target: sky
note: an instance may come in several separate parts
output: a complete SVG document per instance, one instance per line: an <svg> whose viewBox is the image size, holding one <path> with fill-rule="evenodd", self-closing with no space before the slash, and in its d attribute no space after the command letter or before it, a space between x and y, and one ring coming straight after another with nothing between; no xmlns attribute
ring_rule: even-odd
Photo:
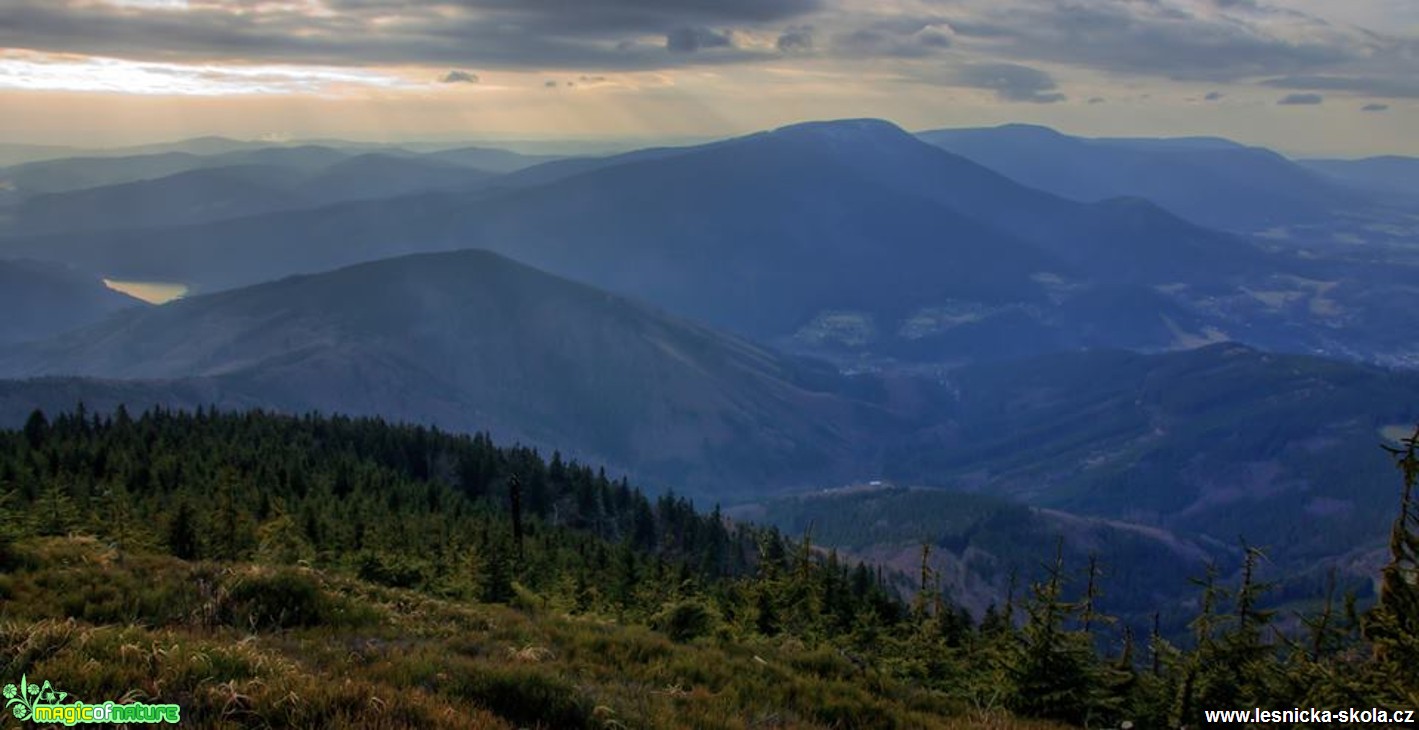
<svg viewBox="0 0 1419 730"><path fill-rule="evenodd" d="M880 116L913 130L1029 121L1086 136L1218 135L1301 155L1419 154L1419 0L0 0L0 142L109 146L209 135L275 139L342 138L377 141L499 139L612 139L726 136L811 119Z"/></svg>

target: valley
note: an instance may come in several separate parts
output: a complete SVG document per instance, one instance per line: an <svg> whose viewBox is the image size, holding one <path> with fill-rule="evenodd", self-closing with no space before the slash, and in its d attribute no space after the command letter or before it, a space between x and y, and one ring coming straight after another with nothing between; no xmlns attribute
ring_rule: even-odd
<svg viewBox="0 0 1419 730"><path fill-rule="evenodd" d="M1409 167L1297 160L1223 140L1083 138L1022 126L910 133L886 120L806 122L704 144L560 159L464 145L441 150L207 141L193 148L27 162L8 168L0 246L0 494L28 515L7 533L1 590L35 634L0 633L14 650L69 619L104 652L113 630L215 651L242 632L230 613L257 607L181 594L196 618L108 600L84 565L131 582L129 557L166 576L211 571L281 582L299 611L341 606L354 617L249 627L264 668L291 661L292 648L414 642L419 667L371 649L359 699L422 687L391 726L436 724L434 712L484 712L479 728L545 722L532 706L552 701L575 727L658 726L729 712L725 726L832 727L1036 727L1032 718L1080 726L1082 715L1035 709L1021 684L1007 707L981 708L988 673L1009 665L1041 610L1090 585L1060 620L1091 683L1105 683L1107 657L1147 649L1162 683L1164 657L1203 657L1197 579L1269 589L1261 604L1289 632L1345 594L1356 611L1382 611L1395 538L1396 472L1382 447L1404 451L1419 417L1412 200L1393 180ZM815 698L762 697L737 679L700 671L713 661L774 674ZM581 652L609 642L671 661L628 659L636 687L612 680ZM430 655L454 640L435 615L480 626L470 656L445 666ZM141 514L154 528L130 535L76 516L99 507ZM211 686L171 677L208 725L227 717ZM23 661L81 684L82 652L60 642L51 658ZM330 666L278 673L332 704ZM253 713L303 723L262 690L247 686ZM35 586L73 580L82 601L52 606ZM447 685L450 670L493 676L492 685ZM531 665L500 681L492 667L511 657ZM349 710L350 723L381 727L378 716ZM531 558L524 550L522 510L530 511Z"/></svg>

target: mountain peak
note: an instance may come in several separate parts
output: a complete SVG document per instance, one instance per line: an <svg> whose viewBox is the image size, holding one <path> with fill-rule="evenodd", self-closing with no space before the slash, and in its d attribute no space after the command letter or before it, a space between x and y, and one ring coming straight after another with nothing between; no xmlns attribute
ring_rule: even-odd
<svg viewBox="0 0 1419 730"><path fill-rule="evenodd" d="M802 122L783 126L772 130L769 134L802 134L806 133L819 134L826 133L895 134L908 135L905 131L892 122L877 118L849 118L843 119Z"/></svg>
<svg viewBox="0 0 1419 730"><path fill-rule="evenodd" d="M752 137L768 139L807 141L817 144L859 144L866 142L882 144L918 143L912 135L893 123L882 119L860 118L798 123L778 128Z"/></svg>
<svg viewBox="0 0 1419 730"><path fill-rule="evenodd" d="M1018 134L1029 134L1041 137L1058 138L1065 138L1070 136L1063 133L1051 127L1040 125L1024 123L1008 123L995 127L996 130L1004 132L1010 132Z"/></svg>

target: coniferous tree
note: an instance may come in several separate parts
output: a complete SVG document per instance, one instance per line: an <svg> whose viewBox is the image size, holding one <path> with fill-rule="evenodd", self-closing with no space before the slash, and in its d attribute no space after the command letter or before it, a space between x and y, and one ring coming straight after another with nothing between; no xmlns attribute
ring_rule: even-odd
<svg viewBox="0 0 1419 730"><path fill-rule="evenodd" d="M1092 557L1076 602L1069 600L1061 549L1043 580L1017 595L1013 576L1003 604L988 609L979 629L944 593L924 547L920 573L909 577L862 563L847 567L835 551L814 549L811 531L801 541L785 539L778 531L696 513L689 501L669 495L649 499L626 483L555 455L549 467L530 449L497 447L484 435L461 437L363 419L153 411L133 417L35 416L25 430L0 431L0 490L11 495L3 513L27 518L0 522L0 531L39 530L47 501L87 508L105 519L50 521L49 535L83 529L112 544L160 548L180 558L283 563L308 560L318 570L345 571L376 583L457 599L472 596L503 602L536 595L544 604L658 626L683 638L710 633L782 637L784 646L834 646L864 675L920 685L959 701L1088 726L1173 727L1198 724L1204 707L1414 706L1412 650L1416 555L1414 458L1397 452L1407 482L1380 600L1359 630L1353 593L1338 607L1334 582L1322 610L1300 617L1293 639L1269 609L1262 554L1249 546L1235 583L1208 574L1191 646L1173 646L1156 625L1145 646L1111 621L1101 603L1112 580ZM524 556L518 561L506 485L520 475ZM904 601L893 588L915 583L918 600Z"/></svg>
<svg viewBox="0 0 1419 730"><path fill-rule="evenodd" d="M147 542L142 533L135 524L135 515L130 495L122 487L112 486L103 491L97 498L98 509L93 512L100 524L92 525L94 532L106 532L115 548L121 551L126 551L145 546Z"/></svg>
<svg viewBox="0 0 1419 730"><path fill-rule="evenodd" d="M512 533L517 559L521 560L524 553L523 545L524 533L522 506L522 486L520 478L514 473L509 479L508 484Z"/></svg>
<svg viewBox="0 0 1419 730"><path fill-rule="evenodd" d="M272 517L258 527L258 539L257 558L262 562L281 565L292 565L310 560L314 554L314 550L305 533L283 507L278 504L272 507Z"/></svg>
<svg viewBox="0 0 1419 730"><path fill-rule="evenodd" d="M1081 725L1092 719L1104 708L1097 706L1101 680L1097 659L1088 634L1070 629L1067 624L1079 611L1080 606L1064 599L1065 572L1062 537L1057 545L1055 559L1047 567L1046 579L1032 586L1032 595L1025 605L1026 623L1020 630L1014 651L1009 659L1009 671L1013 686L1010 706L1021 714Z"/></svg>
<svg viewBox="0 0 1419 730"><path fill-rule="evenodd" d="M781 630L781 624L778 610L775 604L774 597L768 585L761 585L755 596L755 630L760 634L766 636L777 636Z"/></svg>
<svg viewBox="0 0 1419 730"><path fill-rule="evenodd" d="M6 519L0 522L0 571L7 569L14 558L13 551L13 545L18 535L16 524L20 521L12 519ZM14 491L0 491L0 515L9 515L15 501Z"/></svg>
<svg viewBox="0 0 1419 730"><path fill-rule="evenodd" d="M23 430L26 439L31 449L38 449L50 432L50 424L43 411L36 409L28 417Z"/></svg>
<svg viewBox="0 0 1419 730"><path fill-rule="evenodd" d="M1379 601L1364 619L1364 634L1373 644L1375 657L1390 694L1413 705L1419 704L1419 617L1419 427L1414 434L1404 440L1401 448L1385 447L1393 456L1402 475L1402 490L1399 513L1392 526L1389 543L1390 560L1382 571Z"/></svg>
<svg viewBox="0 0 1419 730"><path fill-rule="evenodd" d="M513 578L512 558L500 540L495 539L490 545L481 563L480 586L480 597L485 603L507 603L515 597Z"/></svg>
<svg viewBox="0 0 1419 730"><path fill-rule="evenodd" d="M35 532L42 536L59 536L68 535L79 526L80 520L79 511L70 492L57 481L50 480L41 492L32 512Z"/></svg>
<svg viewBox="0 0 1419 730"><path fill-rule="evenodd" d="M196 517L191 505L184 499L179 504L168 523L165 539L168 550L175 556L184 560L192 560L197 558L200 552L196 521Z"/></svg>

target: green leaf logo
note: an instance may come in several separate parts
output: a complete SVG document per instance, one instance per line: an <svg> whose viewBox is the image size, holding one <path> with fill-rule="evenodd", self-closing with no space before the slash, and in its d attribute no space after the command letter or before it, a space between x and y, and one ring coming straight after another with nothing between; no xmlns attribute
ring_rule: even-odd
<svg viewBox="0 0 1419 730"><path fill-rule="evenodd" d="M21 681L18 686L14 684L6 684L3 689L3 695L6 700L6 707L16 719L25 720L32 715L34 708L37 704L53 704L61 701L67 697L67 692L57 691L48 680L40 684L33 684L28 682L27 677L22 675Z"/></svg>

